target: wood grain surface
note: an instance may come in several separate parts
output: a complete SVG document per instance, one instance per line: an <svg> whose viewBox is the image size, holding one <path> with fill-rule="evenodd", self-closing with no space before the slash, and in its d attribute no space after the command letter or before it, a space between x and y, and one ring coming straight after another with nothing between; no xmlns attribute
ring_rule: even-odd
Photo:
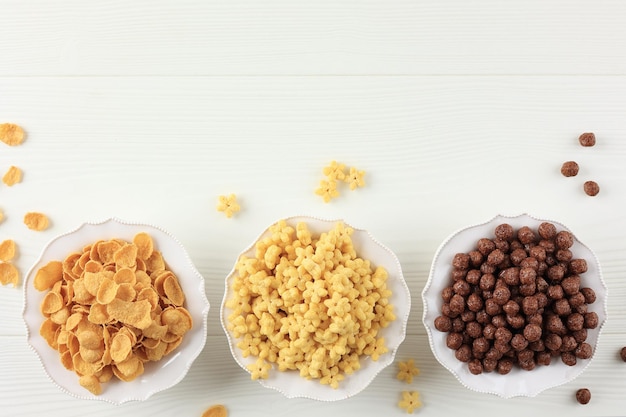
<svg viewBox="0 0 626 417"><path fill-rule="evenodd" d="M119 405L73 399L49 381L28 345L22 320L23 288L0 287L0 403L14 416L198 416L210 405L223 402L234 416L403 415L397 404L404 389L419 390L424 404L417 415L588 415L623 416L626 368L617 353L626 343L626 167L626 28L626 4L619 1L528 1L517 5L495 1L341 1L293 2L213 1L60 2L0 0L0 122L18 123L28 132L21 147L0 146L0 174L14 164L24 171L23 181L12 187L0 185L1 239L14 238L20 249L15 263L24 277L47 241L86 222L113 217L158 225L179 238L205 279L210 306L207 345L184 381L144 402ZM414 358L422 372L410 386L395 379L395 365L384 370L366 390L349 400L331 403L285 398L251 380L232 358L218 318L225 278L239 254L273 221L296 214L343 220L367 231L397 254L413 297L408 332L397 359ZM467 390L432 356L423 324L421 296L436 249L453 231L489 220L497 214L523 214L561 221L597 254L609 292L608 316L593 362L579 379L531 398L504 399ZM313 193L330 159L366 170L367 186L325 204ZM233 220L216 211L217 196L236 192L243 210ZM21 221L26 211L43 211L52 219L47 232L30 232ZM581 168L578 177L564 178L558 170L565 160L576 160ZM574 392L583 386L592 390L592 402L584 407L575 403ZM599 138L594 148L581 148L577 136L591 130ZM600 183L600 195L586 197L581 184L590 178Z"/></svg>

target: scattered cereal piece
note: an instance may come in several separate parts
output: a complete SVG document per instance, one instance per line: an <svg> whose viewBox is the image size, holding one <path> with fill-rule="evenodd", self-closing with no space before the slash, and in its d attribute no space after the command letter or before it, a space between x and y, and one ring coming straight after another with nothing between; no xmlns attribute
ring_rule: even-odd
<svg viewBox="0 0 626 417"><path fill-rule="evenodd" d="M226 417L228 416L228 412L225 406L220 404L219 404L210 407L206 410L205 410L201 417Z"/></svg>
<svg viewBox="0 0 626 417"><path fill-rule="evenodd" d="M37 231L42 231L46 229L49 225L49 221L46 215L41 213L35 212L27 212L24 217L24 223L29 229Z"/></svg>
<svg viewBox="0 0 626 417"><path fill-rule="evenodd" d="M332 180L321 180L319 187L315 191L316 194L322 197L325 203L329 202L334 198L338 197L339 193L337 189L337 181L330 179Z"/></svg>
<svg viewBox="0 0 626 417"><path fill-rule="evenodd" d="M48 290L41 302L40 309L45 319L40 328L40 334L52 348L58 351L61 362L65 368L79 374L79 384L97 396L102 392L101 384L115 377L122 381L132 381L144 373L144 363L159 360L173 351L181 344L185 333L191 329L193 322L190 314L182 305L185 299L175 274L165 267L165 262L140 262L139 254L153 258L158 253L151 244L145 244L152 238L141 232L130 243L117 239L96 242L82 248L82 252L71 253L62 261L51 261L37 271L34 281L35 288L42 291ZM3 269L9 263L0 263L0 279L10 274ZM139 250L133 242L141 242L143 249Z"/></svg>
<svg viewBox="0 0 626 417"><path fill-rule="evenodd" d="M2 179L3 182L8 186L12 186L16 184L17 183L21 182L22 176L22 172L19 168L15 166L11 166L5 174Z"/></svg>
<svg viewBox="0 0 626 417"><path fill-rule="evenodd" d="M330 180L343 180L346 178L345 165L332 160L329 165L323 168L323 174Z"/></svg>
<svg viewBox="0 0 626 417"><path fill-rule="evenodd" d="M620 356L622 360L622 361L626 362L626 346L624 347L622 347L620 351Z"/></svg>
<svg viewBox="0 0 626 417"><path fill-rule="evenodd" d="M402 391L402 400L398 404L399 407L407 411L407 413L412 414L415 409L422 407L422 403L419 397L419 392L415 391Z"/></svg>
<svg viewBox="0 0 626 417"><path fill-rule="evenodd" d="M591 398L591 394L588 388L582 388L576 391L576 399L580 404L584 405L589 403Z"/></svg>
<svg viewBox="0 0 626 417"><path fill-rule="evenodd" d="M572 177L577 175L579 171L579 165L574 161L568 161L564 162L561 168L561 173L566 177Z"/></svg>
<svg viewBox="0 0 626 417"><path fill-rule="evenodd" d="M4 213L1 209L0 212L0 224L4 219Z"/></svg>
<svg viewBox="0 0 626 417"><path fill-rule="evenodd" d="M596 142L596 138L594 133L593 133L587 132L589 133L584 133L579 136L579 141L582 146L586 147L590 147L594 146Z"/></svg>
<svg viewBox="0 0 626 417"><path fill-rule="evenodd" d="M398 362L399 371L397 375L397 379L401 381L405 381L407 383L412 383L413 377L419 375L419 369L415 366L413 358L405 362Z"/></svg>
<svg viewBox="0 0 626 417"><path fill-rule="evenodd" d="M236 199L236 194L231 194L228 196L224 196L222 195L218 197L219 201L217 206L217 210L225 213L228 218L231 218L235 213L240 211L240 207Z"/></svg>
<svg viewBox="0 0 626 417"><path fill-rule="evenodd" d="M345 180L348 183L351 190L354 190L359 187L363 187L365 184L364 179L365 171L358 171L355 167L351 167L349 172Z"/></svg>
<svg viewBox="0 0 626 417"><path fill-rule="evenodd" d="M16 267L12 263L2 262L0 265L0 284L5 285L11 284L15 287L19 284L19 273Z"/></svg>
<svg viewBox="0 0 626 417"><path fill-rule="evenodd" d="M19 126L15 124L9 123L0 124L0 140L6 144L10 146L14 146L18 145L22 143L24 139L24 133L23 129Z"/></svg>
<svg viewBox="0 0 626 417"><path fill-rule="evenodd" d="M0 261L6 262L10 261L15 257L16 251L16 244L12 239L8 239L0 243Z"/></svg>
<svg viewBox="0 0 626 417"><path fill-rule="evenodd" d="M584 191L587 195L591 196L595 196L599 193L600 189L599 185L594 181L586 181L583 186Z"/></svg>

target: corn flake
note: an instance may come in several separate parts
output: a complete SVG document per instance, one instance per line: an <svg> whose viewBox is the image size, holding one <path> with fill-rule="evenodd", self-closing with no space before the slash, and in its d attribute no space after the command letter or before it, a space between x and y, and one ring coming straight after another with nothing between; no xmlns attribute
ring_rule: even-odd
<svg viewBox="0 0 626 417"><path fill-rule="evenodd" d="M48 228L49 224L49 220L45 214L37 212L27 212L24 217L24 223L29 229L37 231L42 231Z"/></svg>
<svg viewBox="0 0 626 417"><path fill-rule="evenodd" d="M19 168L15 166L11 166L7 171L3 177L2 180L7 186L12 186L22 181L22 172Z"/></svg>
<svg viewBox="0 0 626 417"><path fill-rule="evenodd" d="M19 272L13 264L5 262L0 262L0 284L5 285L12 284L15 288L19 282Z"/></svg>
<svg viewBox="0 0 626 417"><path fill-rule="evenodd" d="M24 131L20 126L15 124L9 123L0 124L0 140L6 144L10 146L15 146L20 145L23 141L25 136Z"/></svg>
<svg viewBox="0 0 626 417"><path fill-rule="evenodd" d="M228 412L225 406L220 404L218 404L210 407L204 411L201 417L226 417L228 416Z"/></svg>

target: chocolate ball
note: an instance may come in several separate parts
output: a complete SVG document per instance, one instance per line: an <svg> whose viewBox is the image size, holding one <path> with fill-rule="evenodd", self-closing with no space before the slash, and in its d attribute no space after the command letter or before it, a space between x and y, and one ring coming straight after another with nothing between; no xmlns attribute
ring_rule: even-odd
<svg viewBox="0 0 626 417"><path fill-rule="evenodd" d="M530 324L526 325L523 331L523 337L529 342L534 342L540 340L540 339L542 335L542 330L540 326L535 324Z"/></svg>
<svg viewBox="0 0 626 417"><path fill-rule="evenodd" d="M469 267L470 261L470 257L468 254L464 253L458 253L453 257L452 266L455 268L463 270L467 270Z"/></svg>
<svg viewBox="0 0 626 417"><path fill-rule="evenodd" d="M597 182L593 181L586 181L583 185L583 189L586 194L590 196L595 196L599 193L600 189L600 188Z"/></svg>
<svg viewBox="0 0 626 417"><path fill-rule="evenodd" d="M585 405L589 403L591 398L591 394L588 388L582 388L576 391L576 398L577 402L583 405Z"/></svg>
<svg viewBox="0 0 626 417"><path fill-rule="evenodd" d="M574 239L572 234L568 231L561 231L556 234L555 241L557 247L561 249L568 249L573 246Z"/></svg>
<svg viewBox="0 0 626 417"><path fill-rule="evenodd" d="M450 318L445 316L438 316L434 321L434 325L436 329L442 332L448 332L450 331L452 327L452 323Z"/></svg>
<svg viewBox="0 0 626 417"><path fill-rule="evenodd" d="M582 133L579 137L579 143L584 147L591 147L595 145L596 143L596 138L594 133L592 132L584 132L586 133Z"/></svg>
<svg viewBox="0 0 626 417"><path fill-rule="evenodd" d="M579 171L579 167L577 163L574 161L567 161L562 164L561 169L561 173L566 177L572 177L577 175Z"/></svg>

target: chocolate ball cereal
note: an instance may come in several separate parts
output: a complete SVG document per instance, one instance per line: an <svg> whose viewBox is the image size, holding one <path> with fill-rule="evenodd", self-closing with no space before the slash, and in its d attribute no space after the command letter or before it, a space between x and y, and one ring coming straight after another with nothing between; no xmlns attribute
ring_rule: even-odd
<svg viewBox="0 0 626 417"><path fill-rule="evenodd" d="M440 316L435 319L435 329L447 333L446 343L458 360L466 363L470 372L476 375L486 372L508 373L515 367L529 371L539 366L548 366L557 356L565 365L574 366L577 361L591 358L593 350L587 340L587 330L598 327L598 315L588 310L588 305L596 301L595 292L590 288L581 286L581 277L588 269L586 259L574 259L570 249L574 244L574 236L567 230L558 231L554 224L544 221L536 229L526 226L516 229L505 223L496 226L493 237L477 239L476 246L466 253L457 253L452 260L451 284L442 291L443 304ZM626 346L622 351L622 357L626 362Z"/></svg>
<svg viewBox="0 0 626 417"><path fill-rule="evenodd" d="M624 348L623 346L621 350L620 351L620 356L622 360L622 361L626 362L626 345Z"/></svg>
<svg viewBox="0 0 626 417"><path fill-rule="evenodd" d="M594 146L596 142L596 138L594 133L590 132L585 132L587 133L582 133L579 137L579 143L584 147L590 147Z"/></svg>
<svg viewBox="0 0 626 417"><path fill-rule="evenodd" d="M590 196L595 196L599 193L600 189L599 185L594 181L589 180L591 181L586 181L583 185L583 189L586 194Z"/></svg>
<svg viewBox="0 0 626 417"><path fill-rule="evenodd" d="M574 161L568 161L564 162L561 168L561 174L565 176L566 177L572 177L577 175L579 171L579 167L577 163Z"/></svg>
<svg viewBox="0 0 626 417"><path fill-rule="evenodd" d="M576 398L577 402L583 405L585 405L589 403L591 398L591 394L588 388L582 388L576 391Z"/></svg>

